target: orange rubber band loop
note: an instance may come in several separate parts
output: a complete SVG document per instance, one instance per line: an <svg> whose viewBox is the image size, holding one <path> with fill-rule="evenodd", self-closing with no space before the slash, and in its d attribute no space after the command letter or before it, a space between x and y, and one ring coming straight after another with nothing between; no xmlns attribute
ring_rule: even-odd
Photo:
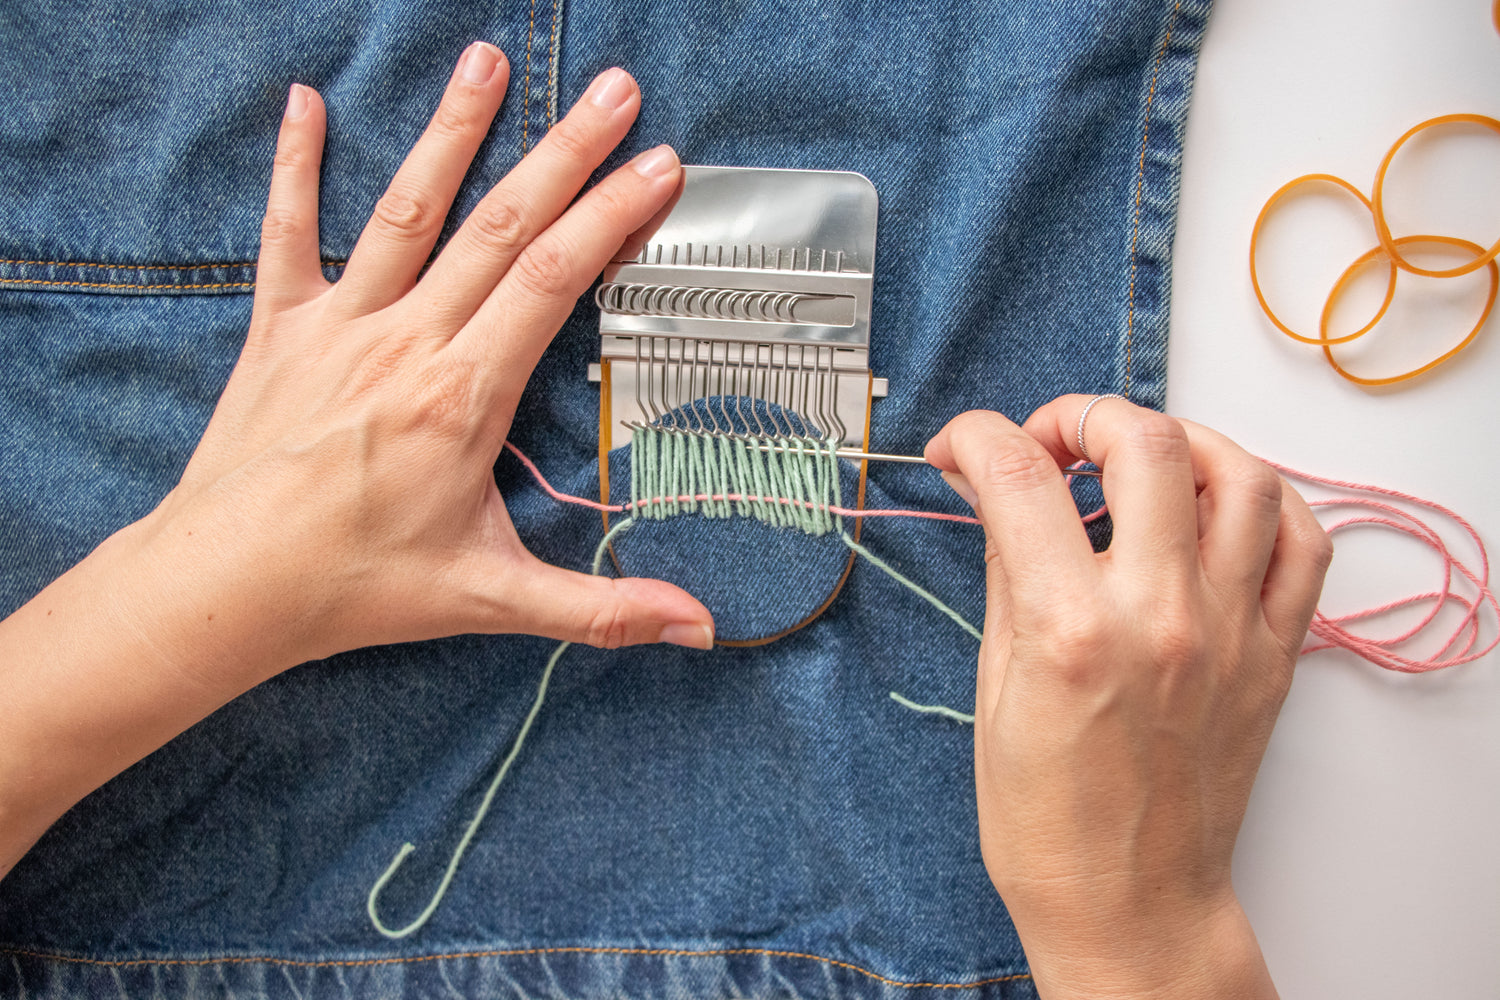
<svg viewBox="0 0 1500 1000"><path fill-rule="evenodd" d="M1485 325L1495 305L1500 287L1500 268L1492 252L1479 266L1488 266L1490 273L1490 286L1487 300L1477 322L1461 342L1436 358L1419 367L1397 375L1377 378L1369 378L1352 374L1338 362L1330 347L1349 341L1354 337L1330 338L1326 336L1330 320L1337 301L1355 275L1367 264L1389 254L1383 246L1376 246L1362 255L1345 270L1333 287L1325 304L1320 321L1320 331L1323 335L1322 348L1329 365L1346 380L1364 386L1382 386L1410 380L1435 368L1455 356L1471 344ZM1417 243L1434 243L1468 250L1479 260L1486 253L1483 247L1468 240L1454 237L1430 235L1410 235L1393 240L1397 247Z"/></svg>
<svg viewBox="0 0 1500 1000"><path fill-rule="evenodd" d="M1377 236L1386 255L1399 267L1411 273L1435 278L1458 277L1475 271L1494 260L1500 253L1500 239L1486 250L1481 249L1475 260L1456 268L1440 270L1425 269L1413 264L1402 256L1398 248L1401 242L1393 238L1384 214L1383 189L1387 172L1395 156L1407 141L1419 133L1430 128L1454 124L1469 124L1481 126L1500 135L1500 121L1486 116L1471 114L1451 114L1427 120L1409 129L1386 154L1377 171L1373 185L1371 201Z"/></svg>
<svg viewBox="0 0 1500 1000"><path fill-rule="evenodd" d="M1326 320L1329 309L1325 306L1324 322L1319 337L1309 337L1294 331L1279 318L1270 306L1259 281L1257 266L1257 252L1263 225L1275 206L1291 191L1305 184L1316 182L1329 183L1339 187L1354 197L1368 210L1373 210L1370 200L1348 181L1330 174L1308 174L1290 181L1273 193L1262 208L1255 222L1250 241L1249 260L1251 283L1262 310L1275 326L1290 338L1306 344L1321 346L1345 343L1355 340L1374 328L1386 314L1394 299L1397 277L1396 263L1391 262L1387 290L1383 301L1372 319L1356 332L1337 338L1328 338Z"/></svg>

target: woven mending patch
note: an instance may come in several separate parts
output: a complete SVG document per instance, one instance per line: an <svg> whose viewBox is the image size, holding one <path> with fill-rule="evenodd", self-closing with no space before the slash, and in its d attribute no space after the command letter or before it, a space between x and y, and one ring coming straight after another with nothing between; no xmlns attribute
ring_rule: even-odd
<svg viewBox="0 0 1500 1000"><path fill-rule="evenodd" d="M635 428L629 445L610 452L611 495L629 501L624 515L634 517L638 525L611 547L621 573L663 579L683 587L706 605L714 616L719 641L755 642L777 637L819 613L836 594L851 560L840 534L855 527L836 512L859 493L859 474L856 465L836 458L830 440L798 435L761 436L742 432L743 425L719 432L690 430L712 425L678 413L676 425ZM709 400L697 400L693 408L706 417Z"/></svg>
<svg viewBox="0 0 1500 1000"><path fill-rule="evenodd" d="M818 537L842 527L842 519L833 509L843 507L835 442L805 437L755 437L722 433L682 431L650 427L635 430L631 445L631 510L639 519L660 520L684 514L698 514L710 518L749 517L777 527L793 528Z"/></svg>

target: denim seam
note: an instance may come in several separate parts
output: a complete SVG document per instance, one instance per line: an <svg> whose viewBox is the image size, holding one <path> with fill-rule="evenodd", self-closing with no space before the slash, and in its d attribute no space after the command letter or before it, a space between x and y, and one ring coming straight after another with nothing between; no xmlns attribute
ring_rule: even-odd
<svg viewBox="0 0 1500 1000"><path fill-rule="evenodd" d="M0 265L40 265L97 268L117 268L141 271L160 270L186 270L212 268L254 266L255 261L219 262L212 262L197 264L142 265L136 264L120 264L105 262L7 259L0 258ZM345 261L323 260L323 264L343 264Z"/></svg>
<svg viewBox="0 0 1500 1000"><path fill-rule="evenodd" d="M562 0L554 0L551 33L551 50L549 74L548 111L548 128L554 125L556 121L558 98L560 27L561 9Z"/></svg>
<svg viewBox="0 0 1500 1000"><path fill-rule="evenodd" d="M114 288L138 290L192 289L242 288L247 289L254 287L254 282L203 283L199 284L189 283L145 284L44 280L18 279L0 279L0 287L16 287L22 289L32 286L67 286L91 288Z"/></svg>
<svg viewBox="0 0 1500 1000"><path fill-rule="evenodd" d="M471 958L489 958L565 954L700 958L751 955L808 960L855 972L892 987L916 989L967 989L999 983L1032 979L1031 973L1015 973L962 983L916 982L893 979L852 963L811 954L784 950L745 948L695 950L613 947L556 946L524 949L502 949L415 956L400 956L363 959L305 960L258 956L230 956L193 959L108 959L83 958L14 948L0 949L0 954L68 963L120 968L142 966L204 966L220 964L263 964L301 968L356 967L414 963Z"/></svg>
<svg viewBox="0 0 1500 1000"><path fill-rule="evenodd" d="M543 106L548 129L555 123L557 100L557 50L559 39L559 10L560 0L554 0L547 60L547 101ZM521 156L528 152L529 132L529 112L531 59L535 29L537 0L531 0L523 82L523 92Z"/></svg>
<svg viewBox="0 0 1500 1000"><path fill-rule="evenodd" d="M523 105L521 119L522 128L521 147L521 156L525 155L528 148L529 104L529 89L531 54L535 23L536 0L531 0L527 37L523 89Z"/></svg>
<svg viewBox="0 0 1500 1000"><path fill-rule="evenodd" d="M1182 0L1175 0L1166 27L1161 45L1156 56L1146 100L1134 200L1134 213L1131 242L1125 354L1124 395L1129 396L1132 385L1136 281L1138 264L1137 252L1139 241L1148 142L1152 109L1162 64L1168 50Z"/></svg>
<svg viewBox="0 0 1500 1000"><path fill-rule="evenodd" d="M142 292L158 291L231 290L237 293L254 289L257 265L255 261L195 263L187 262L163 265L146 265L104 262L0 259L0 289L19 290L54 288L105 289ZM341 259L323 259L320 263L323 268L343 268L347 262ZM95 277L120 277L141 279L132 281L88 280ZM172 281L148 281L149 277L177 277ZM231 274L205 275L205 271L231 271ZM191 280L206 277L222 279L213 281Z"/></svg>

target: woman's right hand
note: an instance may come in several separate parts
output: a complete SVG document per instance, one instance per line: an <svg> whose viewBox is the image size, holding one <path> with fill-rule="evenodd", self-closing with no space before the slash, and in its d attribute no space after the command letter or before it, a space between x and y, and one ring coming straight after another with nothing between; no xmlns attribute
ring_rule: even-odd
<svg viewBox="0 0 1500 1000"><path fill-rule="evenodd" d="M1043 997L1274 997L1274 988L1231 882L1231 855L1254 779L1283 699L1332 554L1331 542L1299 495L1263 463L1214 431L1115 399L1102 399L1087 415L1086 436L1113 520L1113 544L1095 555L1059 468L1082 459L1076 428L1089 396L1064 396L1041 408L1020 428L996 413L970 412L957 417L927 445L928 461L952 474L985 525L989 600L977 679L975 761L982 851L988 871L1014 920Z"/></svg>

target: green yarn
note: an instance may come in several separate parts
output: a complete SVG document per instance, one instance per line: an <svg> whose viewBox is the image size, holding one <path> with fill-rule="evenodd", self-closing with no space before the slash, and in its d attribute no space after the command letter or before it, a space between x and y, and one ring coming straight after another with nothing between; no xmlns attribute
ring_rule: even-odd
<svg viewBox="0 0 1500 1000"><path fill-rule="evenodd" d="M924 705L916 703L902 696L898 692L890 691L889 698L906 708L920 713L941 715L959 722L973 725L976 716L941 705Z"/></svg>
<svg viewBox="0 0 1500 1000"><path fill-rule="evenodd" d="M392 879L407 857L417 849L409 842L403 844L385 871L372 886L367 898L367 913L372 924L379 933L391 939L404 938L422 927L438 908L454 877L461 860L490 808L498 790L520 752L528 734L543 705L552 674L558 662L572 643L564 641L556 647L546 663L531 707L514 739L511 747L492 779L480 804L453 853L442 878L428 904L410 924L398 929L391 929L384 924L378 915L377 902L379 894ZM600 575L604 554L613 540L633 525L633 519L627 518L614 525L596 548L592 565L592 575Z"/></svg>
<svg viewBox="0 0 1500 1000"><path fill-rule="evenodd" d="M956 623L966 632L976 639L983 641L983 633L934 595L902 574L844 533L841 535L846 545L914 593L928 602Z"/></svg>
<svg viewBox="0 0 1500 1000"><path fill-rule="evenodd" d="M632 436L631 510L634 517L663 521L685 511L712 518L751 517L777 527L793 527L818 537L836 529L848 547L955 622L970 635L982 641L982 633L939 598L886 563L843 530L842 519L829 508L843 507L836 441L806 437L748 438L721 434L699 434L654 427L636 427ZM972 723L972 716L943 706L920 706L893 692L890 696L905 707ZM758 444L773 444L777 450L763 450Z"/></svg>

